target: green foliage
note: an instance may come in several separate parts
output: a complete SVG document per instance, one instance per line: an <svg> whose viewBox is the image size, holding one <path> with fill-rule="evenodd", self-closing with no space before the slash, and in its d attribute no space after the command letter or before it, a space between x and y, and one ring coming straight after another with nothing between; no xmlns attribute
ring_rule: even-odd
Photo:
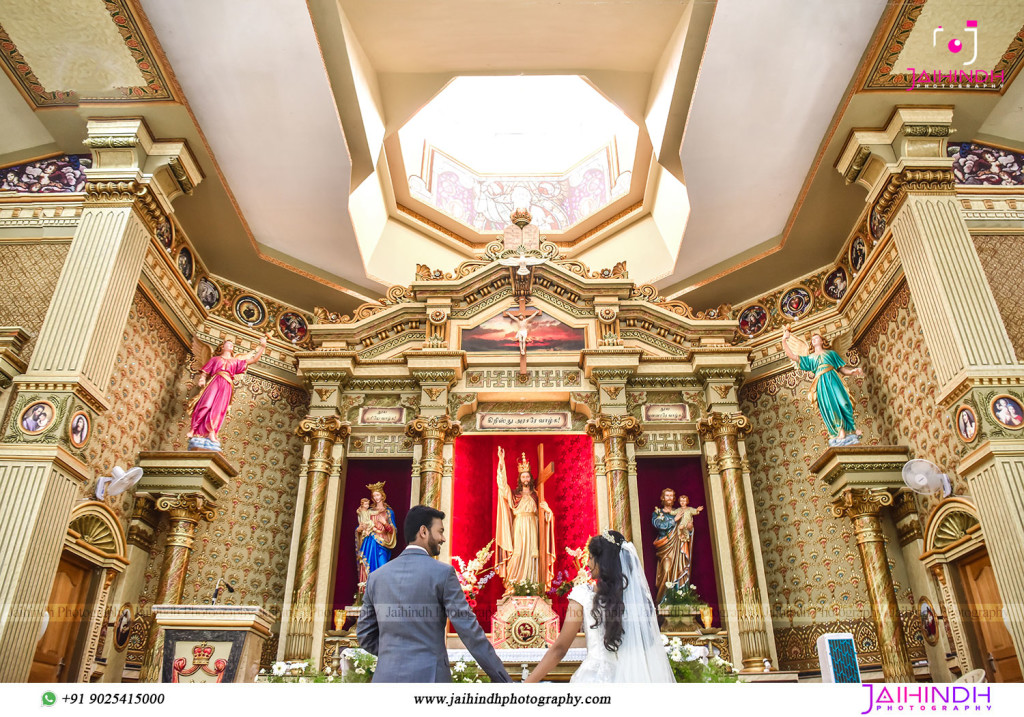
<svg viewBox="0 0 1024 717"><path fill-rule="evenodd" d="M686 584L681 586L676 583L670 583L660 604L661 607L691 607L697 609L707 606L707 603L700 597L692 583L687 582Z"/></svg>
<svg viewBox="0 0 1024 717"><path fill-rule="evenodd" d="M477 663L471 659L464 660L460 659L453 663L451 670L453 683L487 683L492 682L490 678L484 671L480 669Z"/></svg>
<svg viewBox="0 0 1024 717"><path fill-rule="evenodd" d="M539 583L531 581L520 581L511 583L512 595L517 596L539 596L543 595L542 587Z"/></svg>

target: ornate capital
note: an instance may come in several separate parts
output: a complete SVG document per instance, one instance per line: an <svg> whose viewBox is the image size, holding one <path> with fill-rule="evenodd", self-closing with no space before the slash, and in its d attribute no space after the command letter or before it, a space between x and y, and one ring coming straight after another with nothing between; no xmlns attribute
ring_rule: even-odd
<svg viewBox="0 0 1024 717"><path fill-rule="evenodd" d="M425 417L421 416L414 419L406 425L405 434L413 439L422 440L433 438L448 441L460 435L462 431L461 425L453 420L447 415Z"/></svg>
<svg viewBox="0 0 1024 717"><path fill-rule="evenodd" d="M888 222L891 217L902 203L908 193L951 193L955 191L955 179L952 169L929 169L907 168L889 177L876 202L874 210Z"/></svg>
<svg viewBox="0 0 1024 717"><path fill-rule="evenodd" d="M443 384L450 386L454 384L456 380L456 371L453 369L429 369L427 370L411 370L410 373L421 385L426 383Z"/></svg>
<svg viewBox="0 0 1024 717"><path fill-rule="evenodd" d="M864 516L878 516L882 507L893 505L893 494L885 489L871 488L873 489L847 489L842 494L830 507L830 511L835 517L840 518L846 515L852 518Z"/></svg>
<svg viewBox="0 0 1024 717"><path fill-rule="evenodd" d="M173 494L163 495L156 500L156 509L168 513L172 521L179 520L194 522L201 520L212 521L215 517L215 504L207 500L200 493L190 493L186 494Z"/></svg>
<svg viewBox="0 0 1024 717"><path fill-rule="evenodd" d="M351 424L334 415L309 417L302 420L296 429L295 434L302 437L307 444L315 440L328 440L335 443L348 437Z"/></svg>
<svg viewBox="0 0 1024 717"><path fill-rule="evenodd" d="M705 440L715 439L721 436L733 435L738 437L748 434L752 428L748 418L741 413L726 414L718 412L710 412L700 419L698 423L698 431Z"/></svg>
<svg viewBox="0 0 1024 717"><path fill-rule="evenodd" d="M587 422L586 427L587 433L596 440L606 441L612 438L624 438L631 441L636 441L641 438L643 431L641 422L632 415L611 415L603 413Z"/></svg>

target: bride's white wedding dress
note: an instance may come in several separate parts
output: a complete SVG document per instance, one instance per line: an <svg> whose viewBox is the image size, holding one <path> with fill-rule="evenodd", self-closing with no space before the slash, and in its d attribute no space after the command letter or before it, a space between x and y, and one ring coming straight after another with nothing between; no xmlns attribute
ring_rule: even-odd
<svg viewBox="0 0 1024 717"><path fill-rule="evenodd" d="M583 610L587 655L573 676L570 682L613 683L656 682L675 682L658 628L655 609L633 545L627 541L622 547L620 555L624 574L629 582L624 592L623 635L621 644L616 652L607 651L604 644L604 624L595 627L591 611L595 597L594 588L588 584L576 585L567 597L580 604Z"/></svg>

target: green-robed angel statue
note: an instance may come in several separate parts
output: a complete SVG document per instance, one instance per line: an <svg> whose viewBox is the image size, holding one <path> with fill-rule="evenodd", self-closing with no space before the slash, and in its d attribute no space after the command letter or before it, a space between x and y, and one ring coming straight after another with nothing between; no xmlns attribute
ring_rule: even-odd
<svg viewBox="0 0 1024 717"><path fill-rule="evenodd" d="M811 346L809 351L805 342L799 341L803 348L799 353L790 345L791 333L787 327L783 332L782 346L787 356L800 370L814 372L814 377L808 398L816 404L830 436L829 446L839 446L855 444L860 441L861 432L856 429L854 422L853 404L841 376L862 375L863 369L847 367L845 361L838 353L831 349L821 335L816 333L811 336Z"/></svg>

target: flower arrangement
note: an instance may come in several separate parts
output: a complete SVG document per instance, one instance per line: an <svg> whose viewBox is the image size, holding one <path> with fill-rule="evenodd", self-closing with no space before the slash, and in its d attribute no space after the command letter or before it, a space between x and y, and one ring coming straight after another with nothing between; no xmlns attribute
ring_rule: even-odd
<svg viewBox="0 0 1024 717"><path fill-rule="evenodd" d="M589 548L585 547L573 549L566 547L565 551L573 559L575 574L563 571L559 571L552 583L551 589L548 593L549 597L556 595L562 596L567 594L577 585L585 584L591 581L591 576L589 570Z"/></svg>
<svg viewBox="0 0 1024 717"><path fill-rule="evenodd" d="M374 674L377 662L377 657L360 648L346 648L342 653L342 659L348 661L351 667L342 670L342 681L350 683L366 683L371 681Z"/></svg>
<svg viewBox="0 0 1024 717"><path fill-rule="evenodd" d="M313 666L310 660L304 661L276 661L271 667L269 675L265 668L261 670L255 681L259 682L278 683L293 682L302 683L330 683L342 681L341 675L337 674L328 666L320 673Z"/></svg>
<svg viewBox="0 0 1024 717"><path fill-rule="evenodd" d="M492 546L494 541L492 540L483 548L479 550L474 558L467 565L459 555L452 559L458 563L459 568L456 572L461 587L471 608L476 608L476 599L481 589L494 577L495 573L493 569L484 569L493 554Z"/></svg>
<svg viewBox="0 0 1024 717"><path fill-rule="evenodd" d="M481 670L476 662L470 659L459 659L453 663L451 670L453 683L487 683L491 682L490 677L482 670Z"/></svg>
<svg viewBox="0 0 1024 717"><path fill-rule="evenodd" d="M738 683L737 673L732 664L716 655L709 656L709 647L683 644L679 637L669 638L662 634L662 640L677 683Z"/></svg>
<svg viewBox="0 0 1024 717"><path fill-rule="evenodd" d="M666 607L688 607L692 608L696 611L703 607L707 607L706 603L699 595L694 584L688 582L683 585L679 585L677 581L668 585L664 596L659 606Z"/></svg>

